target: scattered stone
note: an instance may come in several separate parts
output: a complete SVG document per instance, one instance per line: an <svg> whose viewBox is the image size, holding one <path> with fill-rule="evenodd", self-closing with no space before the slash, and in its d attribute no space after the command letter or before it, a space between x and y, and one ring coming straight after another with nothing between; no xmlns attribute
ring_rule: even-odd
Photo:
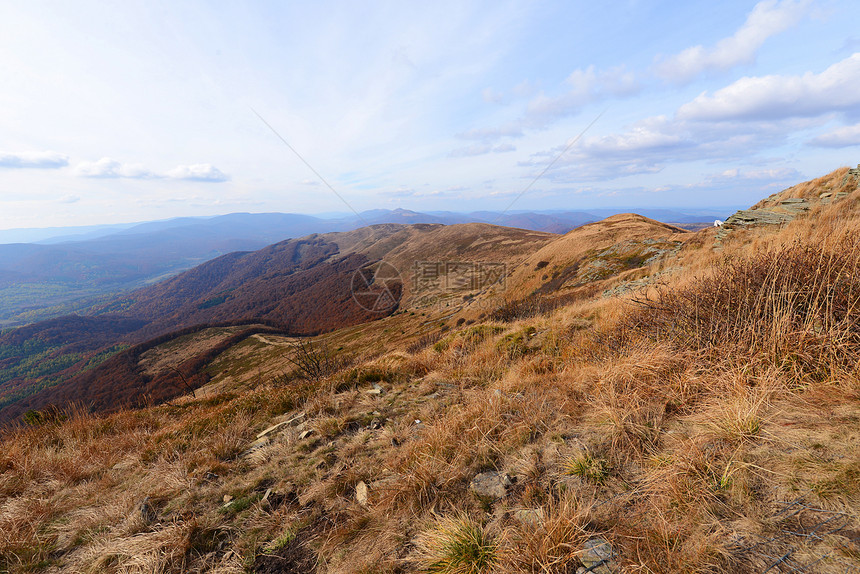
<svg viewBox="0 0 860 574"><path fill-rule="evenodd" d="M274 425L264 430L257 434L257 439L261 439L274 432L282 428L288 424L286 421L279 423Z"/></svg>
<svg viewBox="0 0 860 574"><path fill-rule="evenodd" d="M272 441L267 437L257 439L251 443L248 450L253 450L261 448L268 445Z"/></svg>
<svg viewBox="0 0 860 574"><path fill-rule="evenodd" d="M308 437L314 433L314 429L308 429L301 432L298 437L299 440L303 440Z"/></svg>
<svg viewBox="0 0 860 574"><path fill-rule="evenodd" d="M361 481L356 484L355 491L356 501L362 506L367 506L369 494L368 487L364 481Z"/></svg>
<svg viewBox="0 0 860 574"><path fill-rule="evenodd" d="M495 471L487 471L477 475L470 481L470 490L475 494L479 496L495 499L499 499L506 496L508 488L514 484L514 480L506 473Z"/></svg>
<svg viewBox="0 0 860 574"><path fill-rule="evenodd" d="M539 526L545 521L545 515L543 509L537 508L539 509L521 509L514 511L513 515L515 519L521 523L531 526Z"/></svg>
<svg viewBox="0 0 860 574"><path fill-rule="evenodd" d="M385 388L380 385L381 384L376 383L372 383L372 388L364 391L366 394L371 395L377 396L385 394Z"/></svg>
<svg viewBox="0 0 860 574"><path fill-rule="evenodd" d="M608 541L601 537L594 537L585 542L581 554L580 559L584 567L582 572L592 572L596 574L612 574L617 571L617 556L614 550Z"/></svg>
<svg viewBox="0 0 860 574"><path fill-rule="evenodd" d="M261 439L271 434L297 422L304 418L304 413L302 413L286 421L281 422L271 426L258 434L256 438Z"/></svg>

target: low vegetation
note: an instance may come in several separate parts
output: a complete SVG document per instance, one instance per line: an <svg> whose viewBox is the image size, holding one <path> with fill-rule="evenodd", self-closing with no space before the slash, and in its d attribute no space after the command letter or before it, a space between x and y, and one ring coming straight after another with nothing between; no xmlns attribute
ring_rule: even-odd
<svg viewBox="0 0 860 574"><path fill-rule="evenodd" d="M96 416L79 409L33 413L31 425L7 429L0 452L0 571L134 572L567 573L598 566L612 572L674 573L849 572L860 570L860 336L859 197L856 192L782 228L739 232L715 251L709 229L684 244L673 263L680 270L627 297L588 297L526 311L497 299L498 313L464 315L467 321L429 319L408 339L393 336L421 319L406 313L284 347L268 334L269 362L286 353L289 371L272 376L237 350L252 383L222 380L167 403ZM500 477L492 494L474 490L477 475ZM843 180L844 170L817 184Z"/></svg>

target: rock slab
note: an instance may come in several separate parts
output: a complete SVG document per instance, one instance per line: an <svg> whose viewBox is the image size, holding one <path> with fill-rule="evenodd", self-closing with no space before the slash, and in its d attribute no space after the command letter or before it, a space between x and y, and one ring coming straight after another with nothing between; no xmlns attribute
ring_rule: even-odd
<svg viewBox="0 0 860 574"><path fill-rule="evenodd" d="M514 484L514 480L506 473L495 471L487 471L477 475L471 480L470 489L473 493L481 497L485 497L495 499L506 497L508 488Z"/></svg>
<svg viewBox="0 0 860 574"><path fill-rule="evenodd" d="M617 570L617 556L614 550L608 541L600 536L587 540L583 546L580 558L583 565L582 572L592 572L596 574L614 574Z"/></svg>
<svg viewBox="0 0 860 574"><path fill-rule="evenodd" d="M356 501L362 506L367 506L368 502L369 494L367 484L363 481L361 481L356 484L355 491Z"/></svg>

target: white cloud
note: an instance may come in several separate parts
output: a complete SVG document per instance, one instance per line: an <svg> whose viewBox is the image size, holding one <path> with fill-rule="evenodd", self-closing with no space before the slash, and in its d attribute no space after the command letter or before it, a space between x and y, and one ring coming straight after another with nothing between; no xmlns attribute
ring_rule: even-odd
<svg viewBox="0 0 860 574"><path fill-rule="evenodd" d="M624 133L588 139L579 147L580 151L596 156L638 156L644 153L668 150L676 150L681 147L688 147L695 145L681 133L677 126L661 115L635 124L631 129Z"/></svg>
<svg viewBox="0 0 860 574"><path fill-rule="evenodd" d="M60 203L70 204L80 202L80 196L70 194L62 197L57 200Z"/></svg>
<svg viewBox="0 0 860 574"><path fill-rule="evenodd" d="M553 181L566 183L616 179L636 175L652 174L662 171L665 166L705 160L740 162L766 148L784 141L787 135L800 124L805 125L806 121L760 122L690 122L664 116L655 116L635 123L619 133L584 138L571 148L544 177ZM566 146L558 146L532 155L529 161L518 163L522 166L543 167L564 150ZM720 177L724 179L741 176L737 170L728 169ZM775 173L762 173L759 178L776 177ZM745 172L742 177L752 180L754 172Z"/></svg>
<svg viewBox="0 0 860 574"><path fill-rule="evenodd" d="M620 97L633 95L639 91L640 87L634 75L621 66L602 71L596 71L594 65L584 69L577 69L569 75L565 82L569 87L565 92L557 96L538 95L529 102L523 122L528 127L543 128L556 119L574 114L587 104L610 97Z"/></svg>
<svg viewBox="0 0 860 574"><path fill-rule="evenodd" d="M506 97L502 92L496 91L489 87L482 90L482 98L485 102L489 103L500 104L506 102Z"/></svg>
<svg viewBox="0 0 860 574"><path fill-rule="evenodd" d="M210 164L195 164L191 165L181 165L167 172L167 176L174 179L202 182L223 182L231 180L229 176Z"/></svg>
<svg viewBox="0 0 860 574"><path fill-rule="evenodd" d="M515 146L509 143L505 143L494 146L489 143L481 143L465 147L456 149L449 153L449 157L457 158L460 157L470 157L488 154L489 153L504 153L517 150Z"/></svg>
<svg viewBox="0 0 860 574"><path fill-rule="evenodd" d="M860 124L850 126L842 127L821 135L808 142L812 145L820 147L840 148L860 145Z"/></svg>
<svg viewBox="0 0 860 574"><path fill-rule="evenodd" d="M0 152L0 168L22 168L45 169L57 169L68 165L68 157L60 153L49 151L42 152L30 152L14 153Z"/></svg>
<svg viewBox="0 0 860 574"><path fill-rule="evenodd" d="M97 161L91 162L86 161L78 163L73 172L79 177L98 178L160 179L164 178L202 182L220 182L229 181L230 177L210 164L180 165L164 174L155 173L140 164L131 164L123 163L108 157L104 157Z"/></svg>
<svg viewBox="0 0 860 574"><path fill-rule="evenodd" d="M75 175L82 177L95 178L118 178L147 179L152 178L157 176L140 164L125 164L108 157L105 157L93 162L84 161L79 163L74 170Z"/></svg>
<svg viewBox="0 0 860 574"><path fill-rule="evenodd" d="M586 105L612 97L627 97L638 93L641 87L634 74L623 66L619 66L605 70L597 70L593 65L586 68L573 70L565 80L562 93L555 95L548 95L542 92L531 98L521 116L516 120L498 127L474 128L458 134L461 139L480 141L484 143L457 149L450 153L448 157L461 157L481 155L493 152L498 153L515 150L514 146L505 144L494 147L490 143L505 138L523 138L526 130L542 130L559 120L577 113ZM529 95L534 91L530 84L524 82L514 89L515 96ZM484 90L484 99L500 100L501 96L495 92Z"/></svg>
<svg viewBox="0 0 860 574"><path fill-rule="evenodd" d="M855 54L832 65L819 74L808 72L800 76L771 75L758 77L744 77L710 95L703 93L690 102L681 106L677 116L684 119L717 121L735 119L774 119L815 116L834 111L843 111L860 108L860 52Z"/></svg>
<svg viewBox="0 0 860 574"><path fill-rule="evenodd" d="M477 128L469 130L458 135L461 139L477 140L486 141L498 139L505 137L513 137L518 138L523 136L523 132L520 126L512 124L496 128Z"/></svg>
<svg viewBox="0 0 860 574"><path fill-rule="evenodd" d="M768 38L781 32L796 24L806 11L809 1L781 0L765 0L757 4L750 13L745 22L733 36L720 40L714 47L707 49L701 45L693 46L675 55L659 59L655 67L655 73L660 77L678 83L688 82L700 74L709 70L726 70L741 64L750 63L755 59L756 53Z"/></svg>
<svg viewBox="0 0 860 574"><path fill-rule="evenodd" d="M745 169L734 168L706 177L703 185L709 185L722 182L735 181L799 181L804 177L796 168L784 167L783 168Z"/></svg>

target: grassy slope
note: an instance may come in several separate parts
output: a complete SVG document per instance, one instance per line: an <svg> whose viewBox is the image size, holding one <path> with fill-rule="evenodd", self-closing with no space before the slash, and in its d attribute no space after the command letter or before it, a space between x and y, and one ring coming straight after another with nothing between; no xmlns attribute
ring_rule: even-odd
<svg viewBox="0 0 860 574"><path fill-rule="evenodd" d="M851 571L860 567L860 371L860 305L859 191L781 228L736 232L715 252L710 229L685 239L681 249L634 278L667 269L661 289L636 306L623 299L592 297L531 318L457 324L448 307L409 309L383 320L327 334L318 341L350 365L312 382L288 375L292 340L265 335L245 340L209 365L215 379L197 397L100 418L75 413L67 420L8 433L0 450L0 570L81 572L306 571L314 563L318 572L571 572L580 564L582 543L599 534L611 542L628 572L728 572ZM494 502L469 493L469 479L487 469L503 470L518 479L505 498ZM844 169L809 185L816 189L840 188ZM249 452L257 433L278 422L287 422ZM474 305L500 303L499 293L477 294ZM361 481L370 487L367 506L355 501ZM463 318L478 319L464 301L455 308ZM420 337L449 326L421 348ZM622 275L601 280L605 286L632 278ZM530 273L522 293L536 288Z"/></svg>
<svg viewBox="0 0 860 574"><path fill-rule="evenodd" d="M123 343L138 343L160 335L196 325L227 323L248 320L265 320L282 325L290 333L316 333L379 318L380 314L368 312L355 304L349 286L355 267L383 257L399 269L406 297L411 292L413 261L457 262L466 255L483 260L504 262L522 257L557 236L484 224L410 226L387 224L344 233L334 233L283 242L252 253L236 253L224 256L162 283L112 301L106 310L141 318L148 322L126 332ZM74 377L109 356L105 351L120 335L99 337L99 324L85 322L77 332L75 316L41 322L17 331L23 333L64 321L68 326L57 344L45 345L38 338L21 345L5 345L5 337L0 337L0 422L13 418L20 412L71 399L88 400L87 394L77 386L81 379ZM115 372L107 372L105 377L85 377L83 384L90 386L115 386L117 382L109 379ZM117 400L124 405L135 398L116 393ZM71 339L79 343L74 349L66 349ZM400 286L391 286L397 294Z"/></svg>

